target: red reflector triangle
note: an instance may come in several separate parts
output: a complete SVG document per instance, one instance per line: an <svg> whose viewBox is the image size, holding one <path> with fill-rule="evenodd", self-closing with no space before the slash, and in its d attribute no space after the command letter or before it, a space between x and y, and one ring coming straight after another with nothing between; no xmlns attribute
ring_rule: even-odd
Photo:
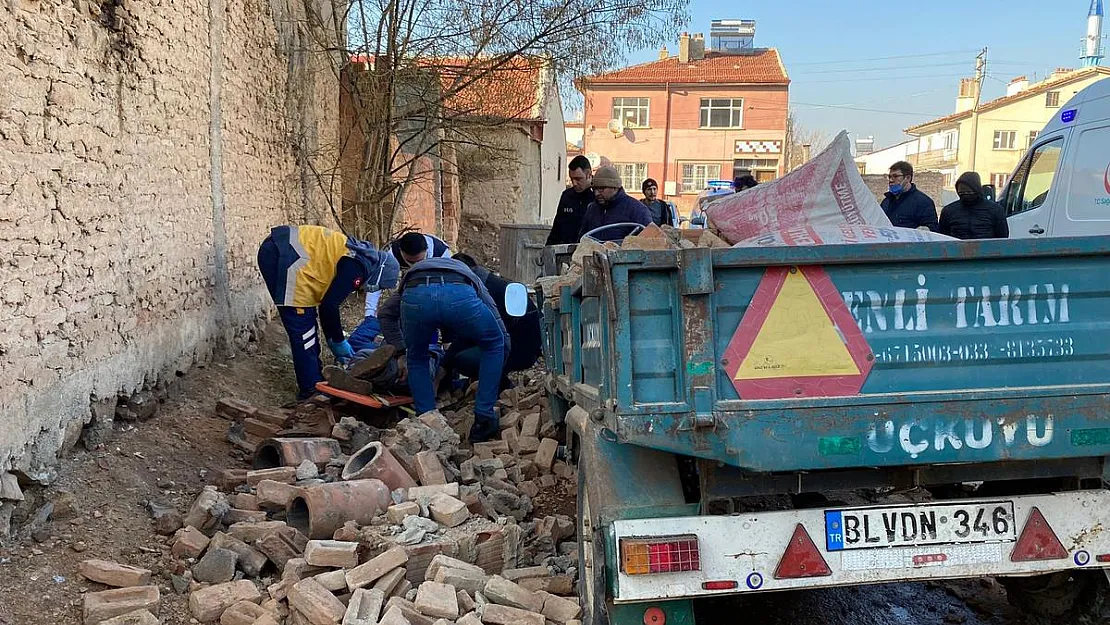
<svg viewBox="0 0 1110 625"><path fill-rule="evenodd" d="M792 537L774 573L774 579L786 579L827 576L831 575L831 570L802 524L798 523Z"/></svg>
<svg viewBox="0 0 1110 625"><path fill-rule="evenodd" d="M1029 517L1015 545L1011 555L1011 561L1016 562L1062 559L1067 557L1068 553L1042 514L1037 507L1033 507Z"/></svg>

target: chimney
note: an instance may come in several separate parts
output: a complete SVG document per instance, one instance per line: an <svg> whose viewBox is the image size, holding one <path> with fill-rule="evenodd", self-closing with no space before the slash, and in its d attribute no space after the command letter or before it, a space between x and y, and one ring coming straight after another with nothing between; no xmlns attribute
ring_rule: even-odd
<svg viewBox="0 0 1110 625"><path fill-rule="evenodd" d="M978 88L978 84L974 78L963 78L960 82L959 94L956 103L956 113L960 113L971 110L974 107Z"/></svg>
<svg viewBox="0 0 1110 625"><path fill-rule="evenodd" d="M679 62L683 64L690 62L690 37L688 33L684 32L680 34L679 43Z"/></svg>
<svg viewBox="0 0 1110 625"><path fill-rule="evenodd" d="M1059 67L1054 70L1049 78L1049 80L1055 79L1067 74L1071 73L1073 70L1069 68Z"/></svg>
<svg viewBox="0 0 1110 625"><path fill-rule="evenodd" d="M1025 75L1013 78L1009 83L1007 87L1006 94L1008 97L1024 91L1029 88L1029 81Z"/></svg>
<svg viewBox="0 0 1110 625"><path fill-rule="evenodd" d="M669 52L666 46L664 46L659 50L659 54L658 56L659 60L665 60L669 58Z"/></svg>
<svg viewBox="0 0 1110 625"><path fill-rule="evenodd" d="M702 33L697 33L692 36L690 44L690 60L701 60L705 58L705 41Z"/></svg>

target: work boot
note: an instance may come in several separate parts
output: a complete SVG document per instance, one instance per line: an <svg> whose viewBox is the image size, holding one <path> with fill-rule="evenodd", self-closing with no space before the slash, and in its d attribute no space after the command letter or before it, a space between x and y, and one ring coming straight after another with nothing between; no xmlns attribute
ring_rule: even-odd
<svg viewBox="0 0 1110 625"><path fill-rule="evenodd" d="M329 385L337 389L351 392L363 395L371 395L373 392L373 388L370 382L356 378L347 370L338 366L328 366L323 369L323 374Z"/></svg>
<svg viewBox="0 0 1110 625"><path fill-rule="evenodd" d="M486 442L498 437L500 433L499 422L497 416L487 416L475 415L475 421L470 431L468 439L471 444L482 442Z"/></svg>
<svg viewBox="0 0 1110 625"><path fill-rule="evenodd" d="M352 376L356 378L371 378L385 367L394 356L396 349L393 345L386 344L376 349L367 357L358 361L351 365L347 371Z"/></svg>

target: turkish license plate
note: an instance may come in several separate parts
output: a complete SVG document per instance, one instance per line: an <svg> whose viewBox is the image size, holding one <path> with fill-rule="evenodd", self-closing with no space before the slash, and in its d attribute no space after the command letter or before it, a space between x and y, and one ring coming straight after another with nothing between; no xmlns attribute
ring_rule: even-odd
<svg viewBox="0 0 1110 625"><path fill-rule="evenodd" d="M1013 501L999 501L961 504L930 504L832 510L825 512L827 551L941 544L1016 541Z"/></svg>

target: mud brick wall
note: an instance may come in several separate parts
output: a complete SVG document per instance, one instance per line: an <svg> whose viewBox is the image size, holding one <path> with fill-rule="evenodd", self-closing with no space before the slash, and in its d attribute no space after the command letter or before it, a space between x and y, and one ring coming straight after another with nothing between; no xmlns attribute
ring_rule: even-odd
<svg viewBox="0 0 1110 625"><path fill-rule="evenodd" d="M942 196L944 175L939 172L931 171L915 171L914 182L917 188L933 200L938 212L943 206ZM881 175L862 175L864 181L875 196L877 201L882 202L889 187L888 181L885 174Z"/></svg>
<svg viewBox="0 0 1110 625"><path fill-rule="evenodd" d="M327 59L311 51L323 35L306 26L306 7L329 19L321 0L8 0L0 10L0 172L0 458L0 471L13 468L36 480L48 480L55 455L77 442L83 428L105 424L115 412L117 398L158 388L191 365L242 339L271 304L256 270L256 248L273 224L319 221L328 211L308 166L334 146L338 90Z"/></svg>

